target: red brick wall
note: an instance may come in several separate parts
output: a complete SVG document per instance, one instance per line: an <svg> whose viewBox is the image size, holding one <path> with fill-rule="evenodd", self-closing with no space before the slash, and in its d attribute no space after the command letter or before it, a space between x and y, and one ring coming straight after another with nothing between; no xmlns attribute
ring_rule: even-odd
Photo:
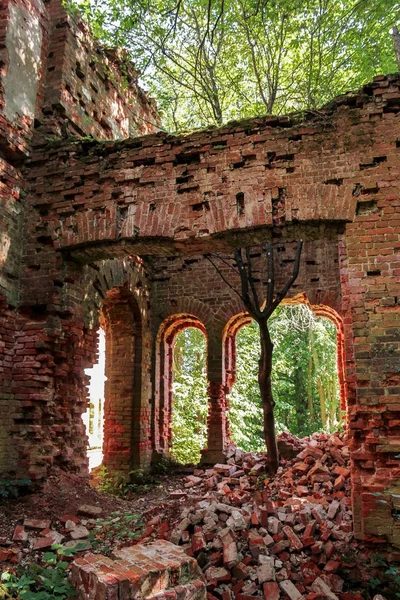
<svg viewBox="0 0 400 600"><path fill-rule="evenodd" d="M86 465L86 442L80 416L86 405L84 366L91 366L96 352L92 329L88 330L85 323L97 319L99 306L93 306L93 293L90 300L74 289L75 281L81 276L75 271L60 275L64 268L61 261L54 255L51 241L44 228L38 224L34 245L24 246L23 220L30 220L25 210L24 162L31 152L33 134L36 129L34 145L45 136L65 136L75 132L103 139L153 132L158 117L153 104L137 84L137 74L131 65L125 65L126 79L119 76L122 57L102 50L90 38L89 32L77 19L67 17L60 0L44 4L39 0L11 0L2 3L0 9L0 331L0 409L3 417L0 433L0 472L18 469L35 479L44 475L52 464L67 464L78 470ZM25 274L41 291L40 298L34 295L29 308L21 306L21 283ZM77 337L88 341L76 349L74 358L69 356L71 344ZM19 460L16 464L17 448L8 442L11 429L18 445ZM21 257L23 253L24 265L21 278ZM72 449L70 441L74 436L77 440ZM129 93L124 89L129 81ZM71 324L71 313L75 318Z"/></svg>
<svg viewBox="0 0 400 600"><path fill-rule="evenodd" d="M301 271L293 293L305 293L312 304L323 304L336 310L343 318L344 348L349 429L352 449L355 520L358 536L382 532L396 542L397 530L392 519L386 518L393 508L398 477L396 455L399 451L398 413L399 409L398 357L399 349L399 226L398 213L400 78L378 78L358 94L337 99L318 117L299 124L284 118L257 119L185 137L158 135L108 145L66 142L37 148L31 163L31 189L24 304L68 302L72 292L66 276L62 295L54 283L72 259L83 264L129 254L152 255L145 263L153 282L153 341L163 320L173 314L188 313L203 321L208 335L210 398L215 409L211 420L220 444L224 431L223 328L232 316L244 310L235 296L220 279L211 265L200 256L202 252L221 251L227 254L235 244L253 245L272 236L276 249L277 273L281 273L280 284L291 270L296 240L302 237L305 241ZM386 522L380 531L375 519L374 499L382 495ZM39 250L42 275L28 266Z"/></svg>
<svg viewBox="0 0 400 600"><path fill-rule="evenodd" d="M68 15L59 0L53 0L48 7L52 25L47 65L46 84L40 133L64 137L75 134L92 137L103 140L124 138L153 132L157 127L159 120L154 103L137 83L138 73L122 51L102 48L94 42L87 27L76 16Z"/></svg>
<svg viewBox="0 0 400 600"><path fill-rule="evenodd" d="M224 326L244 308L201 254L218 251L229 254L235 245L253 245L270 238L275 242L279 286L291 270L296 240L305 239L301 273L292 294L305 293L312 304L323 304L342 315L346 377L347 417L351 441L353 496L356 531L359 536L385 536L400 545L399 530L391 512L398 510L400 433L399 332L400 262L399 257L400 77L380 77L357 93L338 98L316 116L306 116L302 124L280 116L255 119L185 136L155 135L109 143L78 139L47 142L44 135L63 136L76 132L102 139L150 131L145 124L154 117L154 108L134 85L134 95L125 102L117 76L115 85L104 74L104 68L113 72L115 60L90 43L83 27L64 14L58 0L41 17L41 64L43 74L34 102L38 131L31 156L23 165L29 187L22 234L21 159L28 151L31 120L19 116L12 124L4 122L4 101L1 105L2 148L6 148L2 189L5 198L0 215L2 261L0 274L1 326L5 336L0 347L0 375L3 379L1 404L10 408L16 455L9 462L34 478L45 477L55 464L84 473L87 463L81 415L87 404L84 369L95 361L95 340L101 309L106 320L108 291L126 286L136 303L132 315L121 301L109 309L110 343L141 321L141 348L125 358L137 372L121 405L110 394L106 425L109 453L113 417L129 414L117 451L122 450L132 464L148 465L155 445L158 416L155 402L157 333L165 319L184 312L202 321L208 336L208 376L210 385L209 450L221 451L228 430L224 421L226 383L223 350ZM4 38L9 7L1 7L0 35ZM128 336L130 345L140 340L136 332ZM47 38L49 16L54 27ZM3 55L3 75L8 66Z"/></svg>

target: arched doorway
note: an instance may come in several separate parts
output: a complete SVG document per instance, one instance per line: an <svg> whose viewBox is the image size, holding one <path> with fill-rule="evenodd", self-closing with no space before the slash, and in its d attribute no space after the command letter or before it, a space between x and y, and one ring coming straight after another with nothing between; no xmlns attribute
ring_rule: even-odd
<svg viewBox="0 0 400 600"><path fill-rule="evenodd" d="M342 419L341 409L345 409L346 403L344 381L343 346L343 325L340 316L330 307L309 305L305 296L283 302L269 321L270 331L274 344L273 366L272 377L275 404L276 431L289 431L301 437L320 430L331 431L338 427ZM259 354L259 329L247 313L239 313L230 319L224 330L224 378L228 399L228 416L232 441L247 451L255 451L264 449L262 425L263 414L257 379Z"/></svg>
<svg viewBox="0 0 400 600"><path fill-rule="evenodd" d="M174 366L174 345L177 335L181 332L189 328L193 328L198 330L206 336L206 330L204 325L199 318L191 314L181 313L167 318L160 327L157 338L156 371L155 408L155 449L158 455L169 455L172 443L173 380Z"/></svg>

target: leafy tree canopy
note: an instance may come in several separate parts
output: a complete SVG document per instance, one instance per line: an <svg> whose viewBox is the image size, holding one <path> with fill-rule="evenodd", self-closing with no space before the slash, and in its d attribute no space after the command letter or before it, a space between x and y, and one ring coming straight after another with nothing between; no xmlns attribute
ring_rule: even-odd
<svg viewBox="0 0 400 600"><path fill-rule="evenodd" d="M176 130L220 124L229 120L264 114L290 113L306 109L315 110L338 94L359 88L376 74L396 71L396 60L391 32L400 16L400 0L71 0L78 4L98 37L108 45L126 47L130 52L133 60L142 73L142 83L156 99L162 114L164 128Z"/></svg>
<svg viewBox="0 0 400 600"><path fill-rule="evenodd" d="M207 431L207 420L208 404L206 371L207 367L207 351L205 335L199 330L194 328L186 328L176 336L174 347L173 401L172 408L172 444L171 453L173 458L181 463L197 463L200 459L200 450L206 447Z"/></svg>

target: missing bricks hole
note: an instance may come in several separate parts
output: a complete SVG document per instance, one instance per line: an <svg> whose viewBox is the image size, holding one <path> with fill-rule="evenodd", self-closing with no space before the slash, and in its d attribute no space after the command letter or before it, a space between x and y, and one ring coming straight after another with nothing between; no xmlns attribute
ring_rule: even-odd
<svg viewBox="0 0 400 600"><path fill-rule="evenodd" d="M381 271L378 269L375 270L367 271L367 276L370 277L380 276L381 275Z"/></svg>
<svg viewBox="0 0 400 600"><path fill-rule="evenodd" d="M365 202L361 201L357 202L356 211L356 216L364 216L372 214L378 212L377 201L373 200L369 201Z"/></svg>
<svg viewBox="0 0 400 600"><path fill-rule="evenodd" d="M305 261L307 265L315 265L317 264L315 260L307 260Z"/></svg>
<svg viewBox="0 0 400 600"><path fill-rule="evenodd" d="M156 204L154 202L150 202L152 203L149 203L149 207L148 209L149 213L152 212L154 212L156 209Z"/></svg>
<svg viewBox="0 0 400 600"><path fill-rule="evenodd" d="M191 152L193 153L187 153L177 154L175 157L174 165L185 164L195 164L200 163L201 156L200 153L196 152Z"/></svg>
<svg viewBox="0 0 400 600"><path fill-rule="evenodd" d="M53 243L51 236L38 236L36 239L39 243L44 245L51 246Z"/></svg>
<svg viewBox="0 0 400 600"><path fill-rule="evenodd" d="M332 178L334 179L329 179L324 182L325 185L332 185L341 186L343 183L343 178Z"/></svg>
<svg viewBox="0 0 400 600"><path fill-rule="evenodd" d="M148 158L144 158L133 161L133 165L134 167L141 166L151 166L155 164L155 157L146 157Z"/></svg>
<svg viewBox="0 0 400 600"><path fill-rule="evenodd" d="M290 137L289 136L289 141L300 141L302 139L302 135L300 134L296 134L294 135Z"/></svg>
<svg viewBox="0 0 400 600"><path fill-rule="evenodd" d="M294 173L295 169L294 167L290 167L286 168L286 173Z"/></svg>
<svg viewBox="0 0 400 600"><path fill-rule="evenodd" d="M83 80L85 78L85 74L81 67L80 63L78 61L76 65L76 70L75 70L77 77Z"/></svg>
<svg viewBox="0 0 400 600"><path fill-rule="evenodd" d="M212 147L216 149L221 148L223 148L227 146L227 141L225 140L220 140L212 143Z"/></svg>
<svg viewBox="0 0 400 600"><path fill-rule="evenodd" d="M278 251L276 252L285 252L286 250L285 246L278 246L276 250Z"/></svg>
<svg viewBox="0 0 400 600"><path fill-rule="evenodd" d="M243 160L236 163L232 163L230 164L230 168L233 170L243 167L245 165L245 161Z"/></svg>
<svg viewBox="0 0 400 600"><path fill-rule="evenodd" d="M243 215L245 211L244 195L245 194L241 192L237 194L236 195L236 199L237 213L239 216Z"/></svg>
<svg viewBox="0 0 400 600"><path fill-rule="evenodd" d="M193 205L192 206L192 210L196 212L204 210L208 211L210 210L210 206L208 201L202 201L204 202L197 203Z"/></svg>
<svg viewBox="0 0 400 600"><path fill-rule="evenodd" d="M400 140L398 140L400 139L396 140L396 147L399 148L400 148Z"/></svg>
<svg viewBox="0 0 400 600"><path fill-rule="evenodd" d="M316 278L311 278L310 281L313 282L319 282L320 278L318 277L314 277Z"/></svg>
<svg viewBox="0 0 400 600"><path fill-rule="evenodd" d="M176 179L176 183L178 184L182 184L187 183L193 179L193 176L186 175L186 176L177 177Z"/></svg>
<svg viewBox="0 0 400 600"><path fill-rule="evenodd" d="M359 164L360 170L363 170L371 168L372 168L382 163L387 161L387 157L385 156L381 156L377 157L373 157L373 160L369 163Z"/></svg>
<svg viewBox="0 0 400 600"><path fill-rule="evenodd" d="M182 188L177 190L178 195L179 194L182 194L191 192L195 191L199 189L199 186L197 185L192 185L194 186L187 187L182 189Z"/></svg>

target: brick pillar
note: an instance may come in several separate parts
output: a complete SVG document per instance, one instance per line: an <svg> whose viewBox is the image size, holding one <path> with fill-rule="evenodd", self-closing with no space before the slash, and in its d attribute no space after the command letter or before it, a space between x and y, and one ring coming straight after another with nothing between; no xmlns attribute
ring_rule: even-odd
<svg viewBox="0 0 400 600"><path fill-rule="evenodd" d="M208 386L209 404L209 408L207 422L207 448L202 451L201 456L201 461L207 463L212 464L225 461L224 449L225 449L227 440L226 429L227 422L226 415L226 400L225 387L220 383L214 382L210 382Z"/></svg>
<svg viewBox="0 0 400 600"><path fill-rule="evenodd" d="M222 343L222 335L216 335L214 331L214 335L209 337L208 344L208 390L209 402L207 424L207 447L201 452L201 461L210 464L225 461L224 451L227 445L227 419L226 412L227 408L226 397L226 387L224 383L224 363Z"/></svg>
<svg viewBox="0 0 400 600"><path fill-rule="evenodd" d="M121 471L126 473L140 466L140 454L144 448L141 438L141 373L142 347L141 325L138 315L134 314L131 305L132 300L128 294L114 289L106 300L103 313L105 322L106 340L106 372L104 418L103 464L112 471Z"/></svg>

